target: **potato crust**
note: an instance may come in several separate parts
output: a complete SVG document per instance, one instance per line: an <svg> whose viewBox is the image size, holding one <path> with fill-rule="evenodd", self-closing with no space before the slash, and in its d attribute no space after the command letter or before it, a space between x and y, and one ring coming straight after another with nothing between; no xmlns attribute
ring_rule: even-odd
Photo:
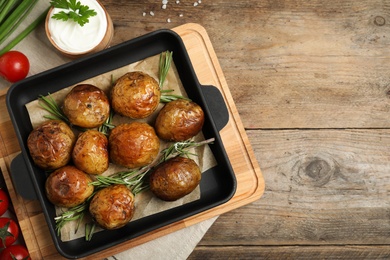
<svg viewBox="0 0 390 260"><path fill-rule="evenodd" d="M146 123L140 122L133 122L129 123L126 123L116 126L111 132L109 136L109 153L112 162L129 168L138 168L150 164L158 156L160 145L160 141L152 127Z"/></svg>
<svg viewBox="0 0 390 260"><path fill-rule="evenodd" d="M66 96L64 100L63 107L63 111L69 120L71 124L85 128L92 128L97 127L103 124L109 116L110 112L110 107L109 100L107 96L102 90L95 86L90 84L79 84L73 88Z"/></svg>
<svg viewBox="0 0 390 260"><path fill-rule="evenodd" d="M73 162L77 168L89 174L100 174L104 172L108 169L109 165L108 144L108 140L106 136L102 133L96 130L91 129L84 132L80 133L73 149L72 156Z"/></svg>
<svg viewBox="0 0 390 260"><path fill-rule="evenodd" d="M57 120L48 120L37 127L29 134L27 144L30 154L35 164L39 167L45 170L51 170L59 168L67 164L71 158L71 154L76 138L73 132L65 122Z"/></svg>
<svg viewBox="0 0 390 260"><path fill-rule="evenodd" d="M183 197L189 194L197 187L201 180L201 172L198 166L195 161L189 158L181 157L174 157L161 164L156 167L150 175L149 180L150 186L150 190L159 198L166 201L174 201Z"/></svg>
<svg viewBox="0 0 390 260"><path fill-rule="evenodd" d="M160 97L161 95L158 83L154 78L147 74L139 71L133 71L125 74L117 80L111 91L111 101L113 110L119 114L125 116L135 119L145 118L152 114L156 109L160 101Z"/></svg>
<svg viewBox="0 0 390 260"><path fill-rule="evenodd" d="M50 174L46 180L45 187L47 197L54 205L62 207L73 207L78 205L82 203L93 193L94 189L93 185L88 184L93 181L91 179L87 174L73 166L67 165L56 170Z"/></svg>
<svg viewBox="0 0 390 260"><path fill-rule="evenodd" d="M156 119L155 126L156 132L159 137L164 140L177 142L186 140L191 138L200 132L203 126L204 122L204 113L202 109L199 105L194 102L187 100L181 99L177 99L179 100L172 101L166 104L161 110L158 115Z"/></svg>
<svg viewBox="0 0 390 260"><path fill-rule="evenodd" d="M116 229L122 227L128 223L132 218L134 214L135 206L135 201L134 196L130 190L124 185L120 184L116 184L103 189L98 191L94 196L90 202L89 211L94 220L102 227L106 229Z"/></svg>

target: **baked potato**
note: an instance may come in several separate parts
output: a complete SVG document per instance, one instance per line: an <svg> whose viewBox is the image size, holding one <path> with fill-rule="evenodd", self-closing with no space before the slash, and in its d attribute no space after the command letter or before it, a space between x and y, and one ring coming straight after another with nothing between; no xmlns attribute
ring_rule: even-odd
<svg viewBox="0 0 390 260"><path fill-rule="evenodd" d="M104 172L108 169L109 165L108 144L108 140L106 136L102 133L96 130L91 129L84 132L80 133L77 139L72 152L72 157L74 165L79 169L89 174L100 174Z"/></svg>
<svg viewBox="0 0 390 260"><path fill-rule="evenodd" d="M89 211L92 217L96 223L100 226L105 229L116 229L122 227L128 223L132 218L134 214L135 206L135 201L133 193L124 185L120 184L115 184L102 189L97 192L92 199L89 206Z"/></svg>
<svg viewBox="0 0 390 260"><path fill-rule="evenodd" d="M110 112L110 107L109 100L107 96L104 91L97 87L93 85L89 84L79 84L72 88L70 92L66 96L64 100L62 109L64 113L67 117L71 124L84 128L92 128L97 127L101 125L106 121L109 116Z"/></svg>
<svg viewBox="0 0 390 260"><path fill-rule="evenodd" d="M109 153L111 161L116 164L130 168L138 168L150 164L158 155L160 147L160 141L153 128L153 127L146 123L133 121L135 122L121 124L115 127L111 132L109 136Z"/></svg>
<svg viewBox="0 0 390 260"><path fill-rule="evenodd" d="M189 158L183 157L178 156L170 159L158 165L151 173L149 177L150 190L152 191L155 196L165 201L174 201L179 199L190 193L197 187L201 180L201 172L199 167L194 160Z"/></svg>
<svg viewBox="0 0 390 260"><path fill-rule="evenodd" d="M67 207L67 208L76 206L82 203L92 194L94 190L94 186L88 184L92 181L88 174L87 174L73 166L67 165L56 170L50 174L46 180L45 185L45 189L47 197L54 205L61 207Z"/></svg>
<svg viewBox="0 0 390 260"><path fill-rule="evenodd" d="M127 73L117 80L111 91L111 101L113 110L120 115L129 117L135 119L145 118L152 114L156 109L160 101L161 94L158 82L151 76L143 72L137 71Z"/></svg>
<svg viewBox="0 0 390 260"><path fill-rule="evenodd" d="M183 99L179 99L170 102L165 105L160 111L156 119L155 124L155 129L158 136L162 139L168 141L175 141L173 142L183 141L189 139L194 136L200 132L203 126L204 122L204 113L202 109L199 105L194 102L187 100Z"/></svg>
<svg viewBox="0 0 390 260"><path fill-rule="evenodd" d="M27 144L32 159L37 166L45 170L53 170L61 167L67 164L71 158L71 153L76 139L75 135L69 126L65 122L58 120L48 120L37 127L28 135Z"/></svg>

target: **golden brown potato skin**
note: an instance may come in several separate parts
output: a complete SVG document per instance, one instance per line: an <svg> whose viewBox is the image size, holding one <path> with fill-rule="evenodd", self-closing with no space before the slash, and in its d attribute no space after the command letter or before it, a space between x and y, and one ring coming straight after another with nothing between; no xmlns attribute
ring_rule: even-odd
<svg viewBox="0 0 390 260"><path fill-rule="evenodd" d="M94 220L102 227L106 229L116 229L122 227L128 223L132 218L134 214L135 206L135 201L134 196L130 190L124 185L120 184L116 184L103 189L98 191L94 196L90 202L89 211Z"/></svg>
<svg viewBox="0 0 390 260"><path fill-rule="evenodd" d="M107 96L102 90L95 86L90 84L81 84L74 87L66 96L64 100L63 107L63 111L71 123L71 124L85 128L92 128L97 127L103 124L109 116L110 111L110 107L109 100Z"/></svg>
<svg viewBox="0 0 390 260"><path fill-rule="evenodd" d="M160 97L161 95L158 82L148 74L138 71L127 73L117 80L111 92L111 101L113 110L121 115L136 119L145 118L152 114L156 109L160 101Z"/></svg>
<svg viewBox="0 0 390 260"><path fill-rule="evenodd" d="M108 140L106 136L102 133L96 130L91 129L81 133L78 137L72 152L72 156L73 162L77 168L89 174L100 174L104 172L108 169L109 165L108 144Z"/></svg>
<svg viewBox="0 0 390 260"><path fill-rule="evenodd" d="M27 145L31 156L35 164L39 167L45 170L51 170L56 169L65 165L71 160L71 154L76 138L72 130L65 122L57 120L49 120L34 129L28 136Z"/></svg>
<svg viewBox="0 0 390 260"><path fill-rule="evenodd" d="M182 99L177 99L179 100L172 101L166 104L161 110L156 118L155 127L157 135L162 139L169 141L173 141L177 142L186 140L194 136L200 132L203 126L204 122L204 113L202 109L199 105L194 102Z"/></svg>
<svg viewBox="0 0 390 260"><path fill-rule="evenodd" d="M160 145L160 141L153 128L146 123L140 122L130 122L132 123L127 123L116 126L111 132L109 136L109 153L112 162L129 168L138 168L149 164L158 156Z"/></svg>
<svg viewBox="0 0 390 260"><path fill-rule="evenodd" d="M150 175L150 190L159 198L166 201L173 201L183 197L193 191L197 187L200 182L201 178L201 172L197 164L191 159L183 157L174 157L161 164L156 167Z"/></svg>
<svg viewBox="0 0 390 260"><path fill-rule="evenodd" d="M73 207L78 205L82 203L93 193L94 189L93 185L88 184L93 181L91 179L87 174L73 166L67 165L56 170L50 174L46 181L45 186L46 193L47 197L54 205L62 207Z"/></svg>

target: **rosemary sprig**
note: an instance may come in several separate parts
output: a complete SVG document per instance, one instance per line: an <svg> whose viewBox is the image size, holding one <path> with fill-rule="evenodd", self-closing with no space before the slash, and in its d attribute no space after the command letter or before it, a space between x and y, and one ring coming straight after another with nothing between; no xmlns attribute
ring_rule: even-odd
<svg viewBox="0 0 390 260"><path fill-rule="evenodd" d="M78 227L85 214L88 205L87 201L83 203L77 206L70 208L66 211L64 212L60 215L54 218L56 225L57 235L59 236L61 232L61 230L67 222L73 221L76 220L78 221ZM77 228L76 231L74 232L77 232Z"/></svg>
<svg viewBox="0 0 390 260"><path fill-rule="evenodd" d="M114 112L111 108L109 116L104 123L100 126L99 125L98 131L106 135L110 134L109 133L109 130L115 128L115 127L116 126L111 123L114 115Z"/></svg>
<svg viewBox="0 0 390 260"><path fill-rule="evenodd" d="M191 100L183 96L171 94L166 94L175 91L171 89L165 90L163 90L163 86L167 75L171 66L173 52L167 51L161 53L159 59L159 85L161 93L160 102L165 103L167 103L171 101L179 99L182 99Z"/></svg>
<svg viewBox="0 0 390 260"><path fill-rule="evenodd" d="M69 123L69 121L67 117L64 114L61 108L60 107L53 98L49 92L47 97L46 97L42 95L39 96L38 100L40 101L39 103L40 107L44 109L50 113L52 115L45 115L44 117L48 119L61 120L67 122L65 123Z"/></svg>
<svg viewBox="0 0 390 260"><path fill-rule="evenodd" d="M170 68L173 54L173 52L167 51L161 53L159 59L159 85L160 89L162 88L167 75Z"/></svg>
<svg viewBox="0 0 390 260"><path fill-rule="evenodd" d="M188 98L180 95L170 94L165 94L168 93L175 91L171 89L166 89L168 90L161 90L161 94L162 93L160 98L160 102L164 103L168 103L175 100L180 99L184 99L190 101L192 100Z"/></svg>
<svg viewBox="0 0 390 260"><path fill-rule="evenodd" d="M112 124L112 121L115 113L114 112L112 108L111 107L109 116L106 120L103 125L101 125L98 129L98 131L102 132L103 134L108 135L110 129L116 128L114 127L116 126ZM115 82L114 79L113 75L111 73L111 86L113 86Z"/></svg>
<svg viewBox="0 0 390 260"><path fill-rule="evenodd" d="M143 190L145 189L144 185L145 177L150 170L159 164L175 156L185 156L189 157L191 155L196 156L196 154L190 152L189 149L207 144L214 142L215 138L211 138L201 142L197 142L190 140L179 142L174 143L169 146L161 151L159 157L152 163L142 168L130 171L126 171L117 173L110 176L96 176L96 181L89 184L96 186L94 188L99 188L106 187L112 184L123 184L128 186L132 191L135 195L140 191L134 190L135 188Z"/></svg>
<svg viewBox="0 0 390 260"><path fill-rule="evenodd" d="M86 235L85 240L87 241L91 241L93 235L96 227L96 225L93 221L92 223L86 223L85 226L85 231Z"/></svg>
<svg viewBox="0 0 390 260"><path fill-rule="evenodd" d="M148 184L144 182L145 176L149 171L152 167L146 167L137 170L129 171L125 171L116 173L110 176L105 176L99 175L95 177L95 181L90 183L90 185L94 185L95 189L100 189L115 184L122 184L127 186L131 190L134 195L136 195L144 190L148 188Z"/></svg>
<svg viewBox="0 0 390 260"><path fill-rule="evenodd" d="M160 152L160 159L159 163L163 162L175 156L184 156L188 157L191 155L196 156L196 154L191 153L190 154L189 149L213 143L215 140L215 138L211 138L200 142L196 142L192 140L188 140L180 142L176 142L172 144L168 147L164 149Z"/></svg>

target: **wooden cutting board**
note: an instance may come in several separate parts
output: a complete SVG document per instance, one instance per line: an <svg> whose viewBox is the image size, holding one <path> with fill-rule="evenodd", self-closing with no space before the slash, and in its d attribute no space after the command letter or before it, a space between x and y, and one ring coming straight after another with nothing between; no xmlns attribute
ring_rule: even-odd
<svg viewBox="0 0 390 260"><path fill-rule="evenodd" d="M232 199L222 205L151 232L139 237L88 257L86 259L104 258L183 228L200 222L257 200L262 196L265 186L263 177L244 129L221 68L209 38L204 28L197 24L186 24L172 29L182 37L199 80L202 85L214 85L220 90L228 108L230 118L227 125L220 132L224 145L237 179L237 190ZM24 238L32 259L62 259L53 243L45 220L39 202L34 200L27 200L23 198L16 192L9 174L11 162L20 151L19 145L6 108L6 90L0 90L0 166L6 182Z"/></svg>

